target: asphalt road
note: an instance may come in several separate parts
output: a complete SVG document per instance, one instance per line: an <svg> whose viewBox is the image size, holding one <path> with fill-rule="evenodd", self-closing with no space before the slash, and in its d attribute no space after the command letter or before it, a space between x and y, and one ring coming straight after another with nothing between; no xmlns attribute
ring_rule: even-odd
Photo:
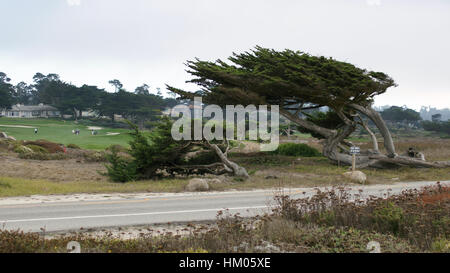
<svg viewBox="0 0 450 273"><path fill-rule="evenodd" d="M274 205L273 196L280 191L274 190L257 190L259 191L236 192L151 195L135 198L118 198L114 200L42 202L43 203L4 204L0 203L0 229L31 231L38 232L44 229L49 232L92 228L126 226L176 222L191 222L215 219L218 211L228 209L232 213L239 213L244 216L250 216L270 211L270 207ZM419 188L437 182L409 182L392 185L356 186L348 191L355 193L362 189L364 195L382 196L387 193L392 194L398 193L405 189ZM295 189L284 190L284 194L294 197L309 196L316 192L311 188L299 188ZM445 181L440 183L450 185L450 181Z"/></svg>

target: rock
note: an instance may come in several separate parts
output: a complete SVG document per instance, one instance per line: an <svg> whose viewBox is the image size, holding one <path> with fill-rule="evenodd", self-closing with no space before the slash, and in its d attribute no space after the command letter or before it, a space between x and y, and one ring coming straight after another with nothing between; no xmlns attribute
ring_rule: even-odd
<svg viewBox="0 0 450 273"><path fill-rule="evenodd" d="M195 179L191 179L186 187L186 190L189 191L193 192L198 191L208 191L209 189L209 185L206 179L194 178Z"/></svg>
<svg viewBox="0 0 450 273"><path fill-rule="evenodd" d="M367 177L363 172L359 171L350 171L352 172L347 172L343 174L344 177L352 181L353 182L363 184L366 182L367 178Z"/></svg>
<svg viewBox="0 0 450 273"><path fill-rule="evenodd" d="M207 179L208 184L219 184L223 183L223 181L217 178L212 178L214 179Z"/></svg>
<svg viewBox="0 0 450 273"><path fill-rule="evenodd" d="M0 138L8 138L7 134L3 132L0 132Z"/></svg>
<svg viewBox="0 0 450 273"><path fill-rule="evenodd" d="M425 159L425 155L423 153L419 152L418 154L417 152L416 158L417 158L423 161L427 161Z"/></svg>
<svg viewBox="0 0 450 273"><path fill-rule="evenodd" d="M252 250L258 253L277 253L282 252L280 248L266 241L262 241L261 245L255 246ZM235 246L232 248L234 252L249 252L250 248L250 244L246 242L242 242L239 246Z"/></svg>
<svg viewBox="0 0 450 273"><path fill-rule="evenodd" d="M7 139L15 141L17 141L14 137L10 136L8 136Z"/></svg>
<svg viewBox="0 0 450 273"><path fill-rule="evenodd" d="M274 245L269 242L263 240L262 245L258 246L257 246L253 249L257 252L264 253L274 253L281 252L281 249L278 247Z"/></svg>

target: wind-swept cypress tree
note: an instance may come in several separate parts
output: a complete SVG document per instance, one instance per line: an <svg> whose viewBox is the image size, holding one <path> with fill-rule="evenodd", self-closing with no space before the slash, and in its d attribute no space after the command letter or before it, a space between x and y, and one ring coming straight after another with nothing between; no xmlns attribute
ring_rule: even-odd
<svg viewBox="0 0 450 273"><path fill-rule="evenodd" d="M187 82L198 84L202 88L201 92L191 93L171 86L167 86L169 90L181 96L182 99L191 99L195 96L202 96L205 103L222 105L233 104L260 104L279 105L281 114L299 126L316 134L325 139L323 153L327 157L334 161L343 164L351 164L351 157L349 153L341 150L352 145L347 139L358 126L368 129L362 117L370 119L377 127L384 140L384 144L387 154L383 155L375 148L358 156L357 161L360 167L371 166L381 167L388 163L426 167L438 167L450 165L448 162L432 163L400 156L396 152L394 143L389 130L380 114L372 108L374 97L386 92L388 88L396 86L394 80L384 73L365 70L357 67L352 64L321 56L313 56L304 52L288 50L278 51L257 46L255 49L239 54L233 53L227 62L220 60L213 62L197 60L187 62L188 71L194 78ZM317 109L326 106L335 113L331 117L340 119L340 125L333 128L322 126L313 119L302 118L305 110Z"/></svg>

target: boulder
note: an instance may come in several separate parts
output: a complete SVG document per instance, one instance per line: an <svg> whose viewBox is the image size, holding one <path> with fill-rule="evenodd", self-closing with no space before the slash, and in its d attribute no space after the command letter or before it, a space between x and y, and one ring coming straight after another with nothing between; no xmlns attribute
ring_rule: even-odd
<svg viewBox="0 0 450 273"><path fill-rule="evenodd" d="M209 189L209 185L206 179L194 178L195 179L191 179L186 187L186 190L189 191L193 192L198 191L208 191Z"/></svg>
<svg viewBox="0 0 450 273"><path fill-rule="evenodd" d="M208 184L220 184L224 182L222 180L217 178L212 178L214 179L207 179Z"/></svg>
<svg viewBox="0 0 450 273"><path fill-rule="evenodd" d="M367 181L367 177L363 172L359 171L350 171L352 172L347 172L342 175L347 179L348 179L353 182L363 184Z"/></svg>
<svg viewBox="0 0 450 273"><path fill-rule="evenodd" d="M0 138L8 138L7 134L3 132L0 132Z"/></svg>

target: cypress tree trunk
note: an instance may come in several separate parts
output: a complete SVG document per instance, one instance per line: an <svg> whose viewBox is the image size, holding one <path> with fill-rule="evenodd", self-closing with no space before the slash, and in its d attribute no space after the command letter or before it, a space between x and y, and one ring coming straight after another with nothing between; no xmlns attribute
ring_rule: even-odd
<svg viewBox="0 0 450 273"><path fill-rule="evenodd" d="M365 115L374 122L383 137L384 141L384 146L388 153L388 157L393 158L397 156L397 155L394 143L390 132L385 122L382 118L380 114L371 107L370 106L364 107L360 105L355 104L351 104L350 107Z"/></svg>

